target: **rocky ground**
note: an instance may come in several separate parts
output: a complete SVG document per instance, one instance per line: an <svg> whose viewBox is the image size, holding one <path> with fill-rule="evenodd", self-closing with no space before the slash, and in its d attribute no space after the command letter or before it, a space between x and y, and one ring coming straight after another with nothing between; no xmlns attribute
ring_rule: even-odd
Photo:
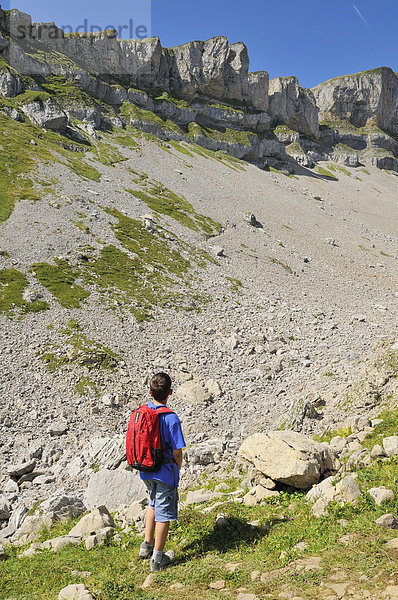
<svg viewBox="0 0 398 600"><path fill-rule="evenodd" d="M379 340L390 340L377 348L376 357L396 340L398 231L396 203L397 176L371 168L339 171L334 182L314 174L290 177L244 164L243 170L207 157L183 154L170 146L141 138L137 149L118 148L128 160L108 166L92 161L101 174L101 183L81 179L62 164L38 165L38 180L53 178L57 183L37 202L20 201L7 221L1 224L1 268L15 268L28 274L31 291L41 294L51 310L18 316L18 310L1 316L1 481L7 482L7 465L37 457L39 473L56 479L43 487L27 480L19 490L32 502L61 485L80 489L85 481L80 469L67 468L76 458L85 464L82 448L94 437L124 435L130 410L145 397L148 378L154 371L170 371L176 392L171 405L181 416L188 445L223 437L222 450L233 457L242 440L253 432L288 427L304 432L317 432L338 426L356 413L378 414L381 400L376 390L368 390L365 399L355 392L355 385L375 370L371 354ZM65 309L28 271L33 263L67 257L73 265L77 249L117 242L104 207L116 208L130 217L141 218L149 208L125 189L138 187L131 172L143 173L187 199L198 212L224 225L225 232L206 241L203 236L162 215L161 219L179 238L216 256L216 260L198 271L192 287L211 299L196 312L177 312L166 307L158 309L155 320L140 323L122 307L110 311L94 293L79 309ZM115 370L92 370L68 360L52 373L40 358L49 345L58 344L62 350L70 350L64 331L73 318L84 335L121 355ZM84 377L91 378L95 390L89 386L80 396L73 388ZM255 214L255 225L248 223L247 213ZM77 220L87 226L87 231L76 225ZM379 385L389 385L390 377Z"/></svg>

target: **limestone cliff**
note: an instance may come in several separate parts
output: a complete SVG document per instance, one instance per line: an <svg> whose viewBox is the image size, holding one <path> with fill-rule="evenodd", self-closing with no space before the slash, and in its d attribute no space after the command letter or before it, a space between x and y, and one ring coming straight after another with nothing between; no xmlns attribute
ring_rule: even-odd
<svg viewBox="0 0 398 600"><path fill-rule="evenodd" d="M336 78L308 90L300 86L296 77L278 77L270 81L266 71L250 73L248 51L242 42L230 44L224 36L187 43L174 48L163 48L158 37L141 40L119 40L114 30L91 34L66 34L53 23L34 23L29 15L16 10L4 11L0 9L0 95L13 100L2 108L17 118L27 117L37 123L47 123L77 138L83 133L95 136L98 129L131 125L164 139L193 141L209 149L226 151L237 157L254 162L261 167L286 165L293 172L298 165L311 169L317 162L331 160L350 166L370 162L382 168L398 170L398 78L391 69L384 67L355 75ZM76 120L81 123L76 130Z"/></svg>
<svg viewBox="0 0 398 600"><path fill-rule="evenodd" d="M301 87L296 77L278 77L271 80L269 88L269 111L270 115L276 124L281 123L287 125L290 129L301 132L308 135L317 137L319 132L318 119L318 110L312 92Z"/></svg>
<svg viewBox="0 0 398 600"><path fill-rule="evenodd" d="M320 84L312 90L320 111L320 120L330 121L336 118L347 121L356 127L376 126L383 130L398 134L398 77L390 68L382 67L381 68L350 75L335 78Z"/></svg>

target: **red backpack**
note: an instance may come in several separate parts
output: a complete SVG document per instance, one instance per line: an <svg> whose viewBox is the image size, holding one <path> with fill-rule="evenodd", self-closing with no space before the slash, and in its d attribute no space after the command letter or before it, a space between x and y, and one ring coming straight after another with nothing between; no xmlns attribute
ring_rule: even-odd
<svg viewBox="0 0 398 600"><path fill-rule="evenodd" d="M162 445L159 424L159 418L160 414L173 413L169 408L163 407L153 410L146 404L132 412L128 427L126 439L126 450L128 463L134 468L143 472L153 472L158 471L164 461L165 455Z"/></svg>

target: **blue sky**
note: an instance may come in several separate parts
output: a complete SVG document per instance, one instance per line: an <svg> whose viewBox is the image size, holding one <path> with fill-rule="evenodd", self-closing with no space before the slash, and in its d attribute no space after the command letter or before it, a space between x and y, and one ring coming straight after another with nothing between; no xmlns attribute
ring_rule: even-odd
<svg viewBox="0 0 398 600"><path fill-rule="evenodd" d="M112 24L116 27L126 25L130 31L130 19L133 19L133 31L140 25L145 25L153 35L159 35L164 46L177 45L191 40L206 39L215 35L226 35L231 42L242 41L248 46L252 71L267 70L271 77L291 75L297 75L302 86L309 87L335 76L387 65L398 71L398 54L396 36L398 17L398 0L312 0L248 0L244 2L233 0L202 0L195 2L183 0L119 0L113 3L96 0L69 0L65 2L50 0L11 0L11 6L30 13L36 21L54 21L59 25L70 25L75 28L87 19L88 23L105 27Z"/></svg>

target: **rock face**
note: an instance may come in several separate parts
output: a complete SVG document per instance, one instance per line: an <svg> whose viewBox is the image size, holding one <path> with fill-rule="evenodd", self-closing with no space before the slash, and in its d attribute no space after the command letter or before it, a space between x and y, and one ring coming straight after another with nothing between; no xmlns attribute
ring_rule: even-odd
<svg viewBox="0 0 398 600"><path fill-rule="evenodd" d="M283 123L293 130L302 132L308 135L317 137L319 132L318 121L318 109L316 105L314 96L311 91L305 89L300 86L296 77L278 77L271 80L269 86L269 105L268 110L271 117L276 124Z"/></svg>
<svg viewBox="0 0 398 600"><path fill-rule="evenodd" d="M248 76L249 60L246 46L242 43L229 44L227 38L220 36L212 38L207 41L196 41L173 48L162 48L159 38L155 37L142 40L118 40L114 30L86 35L65 37L63 31L51 23L40 24L32 22L30 15L12 9L7 16L3 11L0 15L0 27L11 32L12 42L8 50L11 63L16 70L25 75L46 74L54 73L71 76L86 71L94 75L111 75L128 77L130 86L142 88L159 88L177 93L191 99L199 94L218 99L228 99L252 103L253 97L256 109L266 105L268 77L266 73L253 75L250 80ZM40 43L46 45L50 53L60 53L58 61L47 64L39 59L34 59L22 52L29 32L29 41L40 38Z"/></svg>
<svg viewBox="0 0 398 600"><path fill-rule="evenodd" d="M41 127L52 130L59 131L65 130L68 122L68 118L64 111L62 111L52 99L50 99L43 101L39 100L22 105L21 109L30 120Z"/></svg>
<svg viewBox="0 0 398 600"><path fill-rule="evenodd" d="M398 79L396 75L390 68L382 67L381 68L356 74L336 78L320 84L312 90L320 111L320 120L329 120L335 118L348 121L356 127L363 127L369 125L375 125L381 129L397 133L398 129Z"/></svg>
<svg viewBox="0 0 398 600"><path fill-rule="evenodd" d="M292 431L274 431L266 433L256 433L245 440L238 451L239 456L253 463L258 471L274 480L302 489L308 489L314 484L318 482L323 472L332 466L326 455L326 449L324 445L309 439L305 436Z"/></svg>

